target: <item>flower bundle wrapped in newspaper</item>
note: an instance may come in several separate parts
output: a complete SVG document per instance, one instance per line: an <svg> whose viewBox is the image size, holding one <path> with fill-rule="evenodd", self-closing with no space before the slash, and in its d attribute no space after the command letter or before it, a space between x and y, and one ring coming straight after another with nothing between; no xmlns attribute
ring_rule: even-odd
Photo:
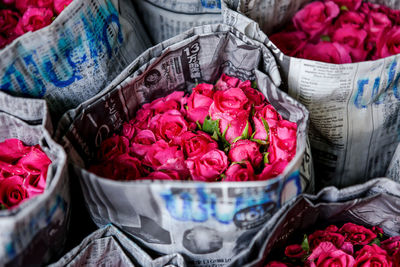
<svg viewBox="0 0 400 267"><path fill-rule="evenodd" d="M270 36L270 40L286 55L296 57L332 63L347 63L358 62L382 58L400 53L400 10L395 10L383 5L374 4L360 0L327 0L323 1L315 1L308 4L297 12L292 19L292 23L286 26L284 30Z"/></svg>
<svg viewBox="0 0 400 267"><path fill-rule="evenodd" d="M283 267L288 266L335 266L342 267L365 266L397 266L400 262L400 235L391 237L384 236L382 228L378 226L370 227L348 222L339 227L335 225L329 225L324 229L316 230L310 234L305 234L301 243L287 245L283 252L274 260L267 263L265 267L279 266Z"/></svg>
<svg viewBox="0 0 400 267"><path fill-rule="evenodd" d="M72 0L44 0L40 1L26 0L0 0L0 49L10 43L18 37L29 31L35 31L49 25L62 10L72 2Z"/></svg>
<svg viewBox="0 0 400 267"><path fill-rule="evenodd" d="M61 122L56 134L67 150L81 183L84 196L92 219L100 227L113 223L134 237L136 242L159 253L168 254L175 252L181 253L189 260L188 265L201 266L208 262L228 263L234 254L246 248L247 242L281 205L302 192L312 189L313 184L306 139L308 112L303 106L276 88L267 74L275 71L272 54L260 43L250 40L229 26L216 24L198 27L164 42L146 51L123 72L106 90L77 108L66 113ZM245 107L245 113L254 116L246 109L249 99L259 99L258 91L251 90L248 82L243 82L250 91L255 93L248 96L238 87L239 81L256 81L258 90L283 118L297 124L296 132L281 130L296 136L295 154L281 174L271 179L240 182L204 182L208 180L215 180L225 168L209 168L204 166L217 166L229 158L211 137L215 131L203 134L187 131L181 135L182 129L201 128L205 130L207 122L217 132L214 138L227 145L243 134L250 136L257 130L250 123L246 134L246 122L229 136L225 132L226 142L222 141L224 127L220 129L211 121L224 113L216 110L221 107ZM111 155L130 146L139 154L144 152L142 162L160 169L157 173L159 179L144 179L120 180L104 179L105 172L97 174L88 171L100 148L100 155ZM170 180L171 168L186 171L188 177L191 170L198 180ZM196 152L203 153L203 149L213 151L221 160L195 158ZM223 101L218 104L214 101L237 96L226 94L229 90L241 90L241 101ZM264 125L259 136L252 136L264 143L266 131ZM116 129L122 129L122 136L112 136ZM130 174L141 174L127 168L120 168ZM251 142L247 139L237 141L232 148L241 143ZM214 84L227 90L211 90ZM258 154L244 150L245 157ZM130 159L133 165L141 163L139 159ZM111 137L119 142L103 141ZM265 113L278 115L267 108ZM260 160L260 156L254 158L257 164ZM147 151L152 146L159 148ZM182 140L188 140L184 147ZM194 156L190 161L188 155ZM123 158L128 158L125 152Z"/></svg>
<svg viewBox="0 0 400 267"><path fill-rule="evenodd" d="M17 205L22 201L30 198L43 192L46 186L47 171L51 161L41 148L40 145L30 146L26 146L20 139L7 139L0 143L0 210L3 208L11 208Z"/></svg>
<svg viewBox="0 0 400 267"><path fill-rule="evenodd" d="M201 83L194 87L190 96L184 96L185 92L177 91L142 106L131 121L123 124L121 134L112 136L102 142L98 155L99 163L91 166L90 170L99 175L117 180L158 179L208 181L249 181L269 179L280 175L296 153L297 124L284 119L266 99L261 92L251 87L250 80L243 81L223 74L216 84Z"/></svg>

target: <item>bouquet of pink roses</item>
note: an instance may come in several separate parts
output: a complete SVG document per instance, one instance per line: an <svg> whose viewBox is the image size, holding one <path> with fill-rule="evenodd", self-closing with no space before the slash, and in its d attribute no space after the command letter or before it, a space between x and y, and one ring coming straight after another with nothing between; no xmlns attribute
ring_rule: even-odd
<svg viewBox="0 0 400 267"><path fill-rule="evenodd" d="M31 198L43 192L46 186L47 169L51 162L47 155L43 151L39 145L31 146L24 145L23 142L17 139L8 139L0 143L0 209L11 208L17 205L22 201L26 199Z"/></svg>
<svg viewBox="0 0 400 267"><path fill-rule="evenodd" d="M372 227L367 227L349 222L339 228L335 225L331 225L322 230L317 230L308 235L305 234L301 244L293 244L286 246L282 260L276 260L268 262L265 266L270 267L301 266L328 266L345 267L378 266L400 266L400 236L385 237L381 228L376 226Z"/></svg>
<svg viewBox="0 0 400 267"><path fill-rule="evenodd" d="M176 91L163 98L159 98L142 106L137 112L135 118L123 125L122 132L103 141L98 152L98 162L89 169L96 174L116 180L155 179L206 181L244 181L265 180L278 176L296 154L297 124L284 119L265 98L262 93L252 87L249 79L243 82L236 78L223 74L215 85L204 83L196 85L189 96L184 96L184 91Z"/></svg>
<svg viewBox="0 0 400 267"><path fill-rule="evenodd" d="M0 49L4 47L18 37L29 31L36 31L50 24L61 11L73 1L71 0L0 0Z"/></svg>
<svg viewBox="0 0 400 267"><path fill-rule="evenodd" d="M359 0L326 0L324 1L315 1L308 4L296 13L292 19L292 23L282 31L270 36L270 40L286 55L301 58L338 64L345 63L360 62L368 60L375 60L400 53L400 10L394 10L388 7Z"/></svg>

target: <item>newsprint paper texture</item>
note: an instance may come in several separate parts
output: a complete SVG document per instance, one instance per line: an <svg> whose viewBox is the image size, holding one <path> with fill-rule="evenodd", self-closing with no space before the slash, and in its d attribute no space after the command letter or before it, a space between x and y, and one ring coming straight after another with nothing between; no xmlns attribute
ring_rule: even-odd
<svg viewBox="0 0 400 267"><path fill-rule="evenodd" d="M310 113L310 128L309 135L317 180L316 189L331 185L342 187L365 182L371 178L384 176L400 138L400 90L398 89L400 80L400 54L379 60L348 64L331 64L296 58L286 56L268 39L267 35L279 30L305 4L311 0L242 0L238 1L224 0L223 9L224 22L238 29L249 37L264 43L274 54L282 76L282 89L288 90L288 94L304 104ZM400 1L375 1L396 9L400 9Z"/></svg>
<svg viewBox="0 0 400 267"><path fill-rule="evenodd" d="M52 118L56 121L66 110L73 108L102 90L129 64L151 44L139 20L130 0L74 0L50 25L35 32L29 32L18 38L10 45L0 50L0 90L10 94L35 98L42 98L47 99Z"/></svg>
<svg viewBox="0 0 400 267"><path fill-rule="evenodd" d="M313 190L312 166L306 140L308 113L303 106L276 88L268 76L257 68L268 73L274 60L272 55L261 43L250 40L236 30L226 25L209 25L195 28L156 46L144 53L123 72L110 86L107 90L65 115L57 134L74 163L76 173L80 178L87 206L94 221L100 227L112 222L133 236L138 243L163 254L180 253L186 258L188 266L222 266L228 263L234 255L246 248L251 238L281 205L302 192ZM210 183L187 181L115 181L99 177L85 170L88 165L89 160L93 158L102 140L121 127L122 122L134 117L136 110L143 104L178 89L189 92L195 83L204 82L215 83L222 73L238 77L243 80L247 79L254 80L269 101L283 117L298 124L297 153L282 175L267 181L245 182L224 182Z"/></svg>
<svg viewBox="0 0 400 267"><path fill-rule="evenodd" d="M23 202L16 207L9 210L0 210L0 266L15 266L40 265L49 261L51 257L56 256L61 252L66 241L70 210L69 182L66 165L66 154L62 147L51 138L52 128L46 104L44 100L29 99L10 96L0 91L0 142L12 138L18 138L27 145L34 145L39 144L52 162L48 170L45 190L42 194Z"/></svg>

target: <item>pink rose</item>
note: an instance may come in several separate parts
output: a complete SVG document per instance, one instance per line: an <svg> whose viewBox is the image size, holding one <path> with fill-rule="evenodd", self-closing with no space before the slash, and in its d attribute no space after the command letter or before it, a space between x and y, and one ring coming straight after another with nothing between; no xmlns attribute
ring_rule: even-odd
<svg viewBox="0 0 400 267"><path fill-rule="evenodd" d="M21 20L22 22L22 26L25 32L31 31L35 31L44 27L50 24L54 15L51 9L43 8L29 7L23 15Z"/></svg>
<svg viewBox="0 0 400 267"><path fill-rule="evenodd" d="M220 78L216 83L215 87L217 90L221 90L223 91L232 88L236 87L240 81L240 79L233 77L231 77L223 73Z"/></svg>
<svg viewBox="0 0 400 267"><path fill-rule="evenodd" d="M154 115L152 110L150 108L150 104L146 103L148 104L145 104L136 112L135 117L133 120L133 125L137 128L144 130L149 128L149 124L150 120L153 116Z"/></svg>
<svg viewBox="0 0 400 267"><path fill-rule="evenodd" d="M233 181L231 182L238 181L254 181L255 179L254 170L251 164L247 161L246 161L242 163L240 163L232 164L227 170L225 173L225 177L222 181Z"/></svg>
<svg viewBox="0 0 400 267"><path fill-rule="evenodd" d="M373 245L365 245L361 250L356 253L357 257L356 258L355 267L369 266L373 267L377 266L382 267L392 267L393 263L390 258L387 254L387 252L375 244L371 244Z"/></svg>
<svg viewBox="0 0 400 267"><path fill-rule="evenodd" d="M155 136L153 132L150 130L139 130L133 140L129 149L129 153L134 155L142 159L151 148L151 145L155 143L157 141Z"/></svg>
<svg viewBox="0 0 400 267"><path fill-rule="evenodd" d="M367 37L367 32L362 29L357 29L353 27L344 27L336 29L333 34L332 41L340 44L344 46L349 52L353 62L358 62L365 61L368 54L368 51L364 47L364 43Z"/></svg>
<svg viewBox="0 0 400 267"><path fill-rule="evenodd" d="M6 208L10 208L17 205L23 200L29 197L28 193L24 187L23 188L23 183L24 179L22 177L18 176L13 176L8 178L0 180L0 203L3 204Z"/></svg>
<svg viewBox="0 0 400 267"><path fill-rule="evenodd" d="M121 131L122 136L126 137L129 140L131 140L133 137L135 133L135 128L131 123L127 123L125 122L122 126L122 133Z"/></svg>
<svg viewBox="0 0 400 267"><path fill-rule="evenodd" d="M339 15L340 11L338 6L332 1L321 2L312 2L296 13L293 19L293 23L296 28L297 29L306 33L312 38L323 32L331 22L335 18Z"/></svg>
<svg viewBox="0 0 400 267"><path fill-rule="evenodd" d="M151 130L155 133L156 137L175 144L180 144L181 139L181 135L188 130L189 125L180 112L176 110L169 110L162 114L158 114L154 116L151 120L149 124Z"/></svg>
<svg viewBox="0 0 400 267"><path fill-rule="evenodd" d="M334 42L335 43L325 42L320 42L316 44L309 43L304 46L303 50L298 53L297 57L318 61L337 64L350 63L352 62L349 52L345 47L338 43Z"/></svg>
<svg viewBox="0 0 400 267"><path fill-rule="evenodd" d="M344 242L342 246L340 248L341 250L350 255L353 255L354 253L354 247L352 243L350 242Z"/></svg>
<svg viewBox="0 0 400 267"><path fill-rule="evenodd" d="M156 114L164 113L168 111L173 110L183 111L181 103L181 101L184 97L184 92L182 91L174 91L174 92L165 97L156 99L150 103L150 107L154 112Z"/></svg>
<svg viewBox="0 0 400 267"><path fill-rule="evenodd" d="M16 165L19 166L28 173L35 175L39 175L41 173L45 175L47 174L48 167L51 163L51 161L46 154L42 151L38 145L36 146L31 147L31 151L26 154L18 161ZM45 184L41 187L45 188Z"/></svg>
<svg viewBox="0 0 400 267"><path fill-rule="evenodd" d="M212 99L215 92L213 84L201 83L194 87L192 93L196 92L198 94L208 97Z"/></svg>
<svg viewBox="0 0 400 267"><path fill-rule="evenodd" d="M150 167L154 170L174 170L182 174L182 175L186 175L188 172L184 162L184 156L182 150L180 150L178 146L171 146L163 140L159 140L150 147L143 160L143 164Z"/></svg>
<svg viewBox="0 0 400 267"><path fill-rule="evenodd" d="M321 242L330 242L336 246L337 248L341 248L341 247L344 243L345 237L339 233L322 230L318 230L308 236L310 247L312 249L316 248Z"/></svg>
<svg viewBox="0 0 400 267"><path fill-rule="evenodd" d="M193 91L193 93L188 97L187 102L187 110L186 115L189 121L195 122L199 122L202 125L209 112L209 108L213 102L213 99L205 95L203 95L195 91Z"/></svg>
<svg viewBox="0 0 400 267"><path fill-rule="evenodd" d="M288 161L282 160L278 160L270 164L266 164L261 174L258 175L258 179L256 180L266 180L277 177L279 175L282 173L288 164Z"/></svg>
<svg viewBox="0 0 400 267"><path fill-rule="evenodd" d="M290 265L288 265L285 263L284 263L277 261L273 261L268 263L263 267L287 267Z"/></svg>
<svg viewBox="0 0 400 267"><path fill-rule="evenodd" d="M213 98L214 102L211 105L209 111L210 115L213 120L221 119L232 120L236 119L238 117L248 117L251 107L249 103L248 99L244 92L239 88L231 88L229 89L215 92Z"/></svg>
<svg viewBox="0 0 400 267"><path fill-rule="evenodd" d="M275 128L279 119L281 118L279 114L278 114L273 106L269 104L264 105L259 108L256 108L255 114L254 115L253 120L255 127L255 133L253 137L253 139L267 141L269 140L268 133L270 128ZM267 125L265 125L263 119L264 119Z"/></svg>
<svg viewBox="0 0 400 267"><path fill-rule="evenodd" d="M5 178L7 178L13 176L18 175L22 177L27 175L27 172L20 166L18 166L4 162L0 161L0 177Z"/></svg>
<svg viewBox="0 0 400 267"><path fill-rule="evenodd" d="M54 0L54 9L57 15L61 13L64 9L65 8L73 1L71 0Z"/></svg>
<svg viewBox="0 0 400 267"><path fill-rule="evenodd" d="M277 124L276 128L270 129L270 133L269 138L270 145L268 149L268 160L272 163L278 160L290 161L294 156L296 152L297 133L297 124L286 120L280 120Z"/></svg>
<svg viewBox="0 0 400 267"><path fill-rule="evenodd" d="M45 173L35 174L30 174L24 178L24 184L23 182L24 187L28 193L29 197L32 197L37 195L43 193L44 190L46 186L47 170Z"/></svg>
<svg viewBox="0 0 400 267"><path fill-rule="evenodd" d="M135 180L141 177L145 172L143 168L140 160L134 157L133 157L126 153L120 154L115 157L100 164L96 165L92 165L88 170L100 176L108 178L114 180Z"/></svg>
<svg viewBox="0 0 400 267"><path fill-rule="evenodd" d="M334 2L342 9L346 10L350 10L354 11L359 9L361 5L362 1L363 0L331 0Z"/></svg>
<svg viewBox="0 0 400 267"><path fill-rule="evenodd" d="M396 237L391 237L381 242L381 248L387 251L389 255L392 255L399 252L400 250L400 236L394 236Z"/></svg>
<svg viewBox="0 0 400 267"><path fill-rule="evenodd" d="M193 180L200 181L207 181L209 182L217 180L221 174L225 171L228 166L228 161L227 157L223 151L215 149L206 153L200 157L195 158L186 160L186 164L189 170Z"/></svg>
<svg viewBox="0 0 400 267"><path fill-rule="evenodd" d="M333 266L338 267L353 267L355 262L353 256L347 254L341 250L333 247L335 246L328 245L324 241L320 246L315 249L309 257L308 260L316 261L315 266L320 267L329 267Z"/></svg>
<svg viewBox="0 0 400 267"><path fill-rule="evenodd" d="M350 27L358 29L364 28L363 27L365 20L365 15L362 13L350 11L344 13L339 16L335 23L336 28L346 27Z"/></svg>
<svg viewBox="0 0 400 267"><path fill-rule="evenodd" d="M374 239L378 236L377 235L369 229L363 226L354 224L352 223L345 223L339 230L340 233L345 236L345 240L350 242L354 244L355 245L365 245L369 243Z"/></svg>
<svg viewBox="0 0 400 267"><path fill-rule="evenodd" d="M306 253L302 247L300 246L302 245L295 244L291 245L290 245L285 248L285 255L290 258L302 258Z"/></svg>
<svg viewBox="0 0 400 267"><path fill-rule="evenodd" d="M5 141L1 142L0 143L0 161L3 161L8 163L12 163L24 156L27 153L32 149L28 146L25 146L21 140L17 139L6 139Z"/></svg>
<svg viewBox="0 0 400 267"><path fill-rule="evenodd" d="M0 33L1 33L7 37L8 37L13 34L14 30L20 19L20 15L18 13L8 9L0 9Z"/></svg>
<svg viewBox="0 0 400 267"><path fill-rule="evenodd" d="M211 139L211 137L207 134L201 131L197 132L199 133L187 132L182 135L181 142L181 146L183 151L186 158L192 158L199 157L211 150L218 149L218 145L215 140Z"/></svg>
<svg viewBox="0 0 400 267"><path fill-rule="evenodd" d="M155 180L181 180L181 177L179 172L172 170L165 170L161 171L157 171L150 173L147 177L141 178L144 180L148 179Z"/></svg>
<svg viewBox="0 0 400 267"><path fill-rule="evenodd" d="M307 37L305 33L301 31L297 31L293 32L281 32L273 34L270 38L270 39L285 55L292 56L296 56L297 53L303 49L307 42Z"/></svg>
<svg viewBox="0 0 400 267"><path fill-rule="evenodd" d="M263 159L263 157L259 149L259 145L256 143L249 140L240 140L232 144L228 157L233 162L249 161L254 168L258 168L260 165Z"/></svg>
<svg viewBox="0 0 400 267"><path fill-rule="evenodd" d="M400 52L400 26L396 26L391 29L386 33L381 38L377 40L376 51L375 56L374 54L373 59L377 59L387 57L393 55L399 54Z"/></svg>
<svg viewBox="0 0 400 267"><path fill-rule="evenodd" d="M126 153L128 150L129 145L129 141L126 137L115 135L105 140L101 143L100 148L97 155L98 159L102 161L106 161L112 159L118 155Z"/></svg>
<svg viewBox="0 0 400 267"><path fill-rule="evenodd" d="M379 40L386 30L388 30L392 27L392 23L391 21L386 14L379 12L375 12L371 11L367 16L367 22L364 26L364 27L368 34L370 41L373 42Z"/></svg>
<svg viewBox="0 0 400 267"><path fill-rule="evenodd" d="M227 115L228 119L223 118L219 118L219 129L221 133L229 143L233 143L237 138L241 138L245 139L251 136L252 132L251 124L250 123L247 118L246 114L242 113L240 117L239 116L234 119L230 120L229 115L228 117Z"/></svg>
<svg viewBox="0 0 400 267"><path fill-rule="evenodd" d="M239 85L239 86L245 94L251 106L258 107L263 106L266 101L266 100L263 94L259 91L251 87L251 82L248 80Z"/></svg>

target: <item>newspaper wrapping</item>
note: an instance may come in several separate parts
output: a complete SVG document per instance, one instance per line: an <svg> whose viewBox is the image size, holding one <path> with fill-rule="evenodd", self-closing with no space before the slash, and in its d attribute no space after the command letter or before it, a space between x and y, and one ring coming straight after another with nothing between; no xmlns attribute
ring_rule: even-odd
<svg viewBox="0 0 400 267"><path fill-rule="evenodd" d="M238 29L249 37L264 43L274 54L281 71L282 79L282 89L288 90L288 94L304 104L310 113L310 128L309 135L317 180L316 187L321 188L331 185L342 187L364 182L371 178L384 176L393 154L399 141L400 115L400 93L398 89L400 78L400 54L379 60L348 64L330 64L286 56L269 40L266 34L271 34L289 21L300 8L311 0L242 0L235 4L226 0L223 4L223 12L224 22ZM396 9L400 8L400 1L378 1Z"/></svg>
<svg viewBox="0 0 400 267"><path fill-rule="evenodd" d="M38 265L48 262L51 257L60 253L66 240L70 209L70 204L69 186L66 165L66 154L62 147L50 138L52 130L45 100L18 98L0 92L0 142L10 138L18 138L28 145L40 144L43 150L52 161L47 174L46 189L42 194L23 202L15 208L8 210L0 210L0 266L19 266Z"/></svg>
<svg viewBox="0 0 400 267"><path fill-rule="evenodd" d="M80 244L65 255L55 263L49 265L49 267L66 266L70 267L77 266L128 266L159 267L163 266L174 267L185 267L186 265L182 256L176 253L159 257L160 258L153 259L114 225L110 224L94 232L84 239Z"/></svg>
<svg viewBox="0 0 400 267"><path fill-rule="evenodd" d="M137 9L139 15L143 22L148 33L154 44L159 43L167 39L177 35L193 27L202 25L218 23L222 23L221 8L221 0L133 0L134 4Z"/></svg>
<svg viewBox="0 0 400 267"><path fill-rule="evenodd" d="M249 40L242 34L231 27L224 25L207 25L194 28L146 51L125 70L108 89L65 115L58 131L57 135L74 164L77 175L80 179L87 206L94 222L100 227L112 222L135 237L138 242L160 253L168 254L178 252L185 256L190 266L221 266L229 262L234 254L246 247L246 243L283 203L313 186L310 159L306 151L306 139L308 112L303 106L276 88L268 76L256 69L260 66L268 71L270 60L274 58L261 43ZM298 124L296 156L281 175L274 179L266 181L209 183L188 181L117 181L101 178L85 170L89 159L93 158L101 142L126 121L135 116L136 110L144 103L165 95L175 90L183 90L190 91L196 82L204 82L215 83L222 73L245 79L255 80L261 91L282 116Z"/></svg>
<svg viewBox="0 0 400 267"><path fill-rule="evenodd" d="M28 32L0 51L0 90L13 95L26 96L36 98L46 98L51 114L55 121L67 110L76 106L101 90L141 53L151 45L137 17L132 4L129 0L96 0L90 1L74 0L50 25L35 32Z"/></svg>
<svg viewBox="0 0 400 267"><path fill-rule="evenodd" d="M400 235L400 227L399 220L400 208L399 204L400 200L400 184L397 183L387 178L376 178L365 183L341 189L340 190L334 187L327 187L322 190L316 195L309 195L303 194L291 203L288 203L277 212L263 227L253 239L247 249L235 257L228 266L265 266L265 258L276 252L276 247L282 252L286 246L290 244L289 240L300 235L304 234L306 230L314 229L316 230L315 226L327 226L330 224L342 224L348 222L369 226L380 226L388 236L395 236Z"/></svg>

